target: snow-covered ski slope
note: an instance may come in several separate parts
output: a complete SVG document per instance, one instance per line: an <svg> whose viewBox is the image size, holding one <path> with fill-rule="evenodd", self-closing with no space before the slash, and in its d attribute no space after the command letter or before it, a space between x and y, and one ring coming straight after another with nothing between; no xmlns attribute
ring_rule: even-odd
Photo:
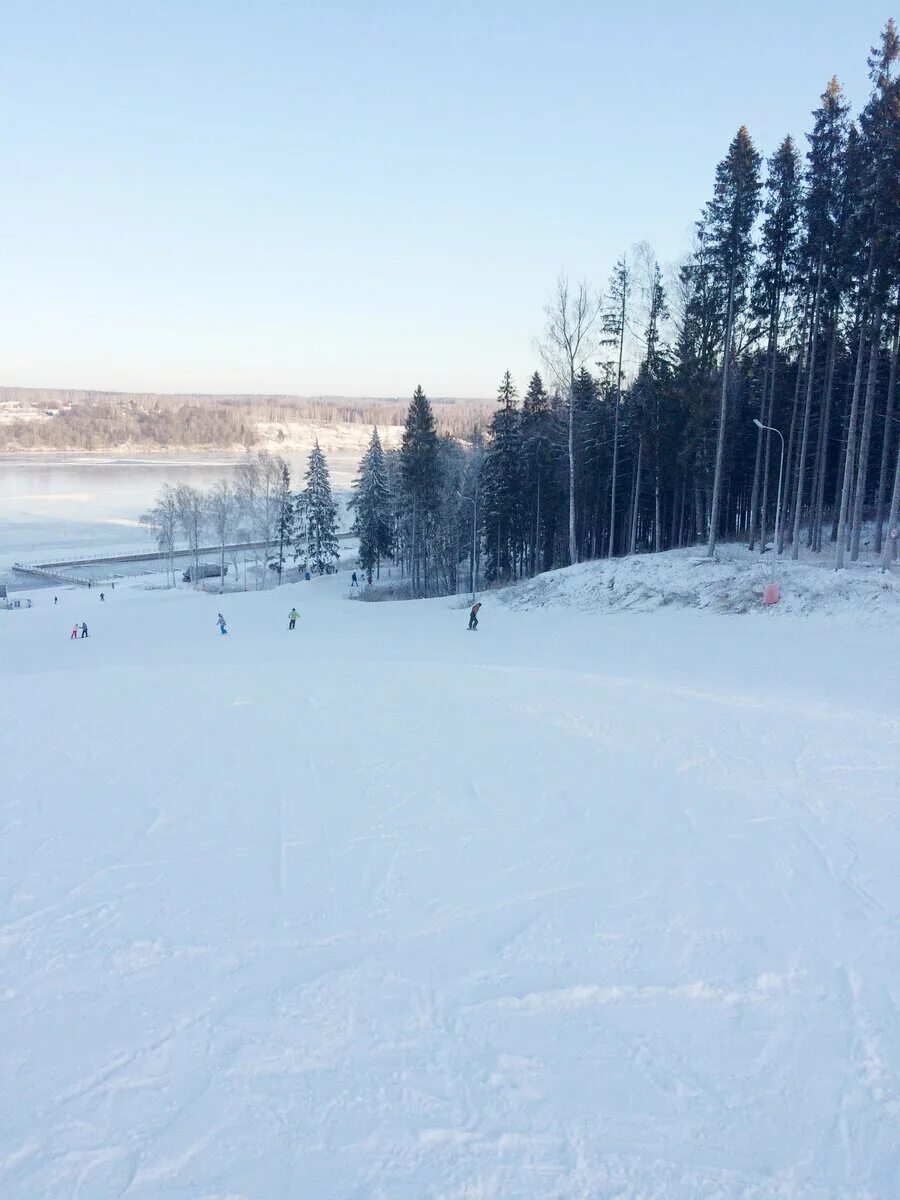
<svg viewBox="0 0 900 1200"><path fill-rule="evenodd" d="M0 1197L20 1200L894 1200L900 1192L900 688L896 636L882 623L836 625L831 618L680 611L598 614L551 606L521 611L486 600L475 635L454 602L348 603L345 577L223 599L230 636L216 632L217 596L117 589L102 606L96 592L37 593L33 610L0 614L2 793L0 797ZM71 623L85 619L91 638L71 643ZM289 634L286 615L296 603L302 619Z"/></svg>

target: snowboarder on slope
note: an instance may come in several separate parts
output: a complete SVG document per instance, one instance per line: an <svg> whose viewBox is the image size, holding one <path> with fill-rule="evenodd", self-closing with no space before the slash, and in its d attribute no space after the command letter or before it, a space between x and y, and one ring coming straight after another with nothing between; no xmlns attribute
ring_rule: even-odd
<svg viewBox="0 0 900 1200"><path fill-rule="evenodd" d="M105 595L102 591L100 594L100 600L101 602L105 601Z"/></svg>
<svg viewBox="0 0 900 1200"><path fill-rule="evenodd" d="M88 638L88 628L85 622L82 622L81 627L81 638Z"/></svg>
<svg viewBox="0 0 900 1200"><path fill-rule="evenodd" d="M221 635L226 635L228 631L227 632L226 622L224 616L220 613L218 613L217 618L217 624Z"/></svg>
<svg viewBox="0 0 900 1200"><path fill-rule="evenodd" d="M482 604L478 601L471 608L468 626L468 630L477 630L478 626L478 613Z"/></svg>
<svg viewBox="0 0 900 1200"><path fill-rule="evenodd" d="M296 622L299 617L299 613L297 612L296 608L292 608L291 612L289 614L289 624L288 629L292 631L295 627Z"/></svg>
<svg viewBox="0 0 900 1200"><path fill-rule="evenodd" d="M56 596L54 596L54 606L58 604L58 597Z"/></svg>

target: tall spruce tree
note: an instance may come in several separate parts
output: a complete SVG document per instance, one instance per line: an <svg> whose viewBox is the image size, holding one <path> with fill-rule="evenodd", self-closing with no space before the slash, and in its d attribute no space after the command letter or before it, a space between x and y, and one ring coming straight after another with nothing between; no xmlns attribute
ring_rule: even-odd
<svg viewBox="0 0 900 1200"><path fill-rule="evenodd" d="M426 595L428 587L428 568L429 544L434 516L438 501L440 475L438 452L438 440L432 408L421 387L417 386L408 410L400 451L400 463L406 512L410 530L409 537L410 571L413 594Z"/></svg>
<svg viewBox="0 0 900 1200"><path fill-rule="evenodd" d="M757 272L753 301L754 314L766 330L766 354L759 392L759 424L756 439L756 449L750 511L749 548L753 550L758 527L761 552L765 552L772 443L772 425L779 335L784 305L792 280L801 195L801 167L799 155L792 138L788 135L768 161L761 243L761 257Z"/></svg>
<svg viewBox="0 0 900 1200"><path fill-rule="evenodd" d="M880 45L872 50L868 61L872 92L859 120L865 167L861 198L861 222L870 245L872 260L869 289L870 331L870 352L850 534L851 561L859 557L862 521L867 494L870 447L881 340L893 291L896 285L900 260L900 76L895 74L900 55L900 42L894 22L890 20L882 34Z"/></svg>
<svg viewBox="0 0 900 1200"><path fill-rule="evenodd" d="M270 566L277 574L280 582L283 572L285 561L285 548L294 543L296 530L296 522L294 496L291 491L291 477L288 465L284 462L282 466L281 481L280 506L276 524L277 554L270 562Z"/></svg>
<svg viewBox="0 0 900 1200"><path fill-rule="evenodd" d="M839 227L837 220L840 192L840 175L844 136L844 110L840 85L834 78L823 95L821 108L816 112L813 132L809 135L808 182L805 204L805 226L801 249L801 257L806 280L806 294L810 315L808 342L806 353L806 386L792 506L792 558L798 558L800 549L800 527L804 505L809 437L823 321L823 299L827 294L827 272L834 261Z"/></svg>
<svg viewBox="0 0 900 1200"><path fill-rule="evenodd" d="M732 142L727 155L717 168L714 195L707 208L707 226L725 295L725 326L715 463L707 551L711 557L715 552L722 492L724 452L728 409L730 372L733 350L732 343L735 319L744 304L752 252L751 232L759 208L760 158L745 127L741 126Z"/></svg>
<svg viewBox="0 0 900 1200"><path fill-rule="evenodd" d="M900 247L898 221L900 210L900 132L900 81L894 74L900 54L900 41L893 21L889 21L882 35L880 47L874 48L868 61L872 92L860 119L861 184L853 224L858 231L859 262L866 261L865 269L859 271L859 315L853 388L844 459L835 566L841 570L849 543L851 558L858 557L864 504L866 499L871 430L885 312L897 273ZM857 450L857 426L864 373L866 378L862 426Z"/></svg>
<svg viewBox="0 0 900 1200"><path fill-rule="evenodd" d="M482 496L487 578L491 580L507 580L516 578L521 565L522 534L522 490L523 460L521 430L517 402L517 392L509 371L505 372L499 388L497 400L500 407L491 421L491 440L483 470Z"/></svg>
<svg viewBox="0 0 900 1200"><path fill-rule="evenodd" d="M528 568L533 575L552 565L552 550L559 499L557 446L560 440L554 428L554 416L550 399L539 373L534 372L523 400L521 416L521 430L523 453L522 515L524 535L527 543Z"/></svg>
<svg viewBox="0 0 900 1200"><path fill-rule="evenodd" d="M359 537L358 561L364 571L380 576L381 563L390 557L392 550L392 526L391 495L385 457L377 429L373 428L369 445L360 463L359 473L354 483L354 492L349 505L354 514L353 532Z"/></svg>
<svg viewBox="0 0 900 1200"><path fill-rule="evenodd" d="M317 440L309 456L306 478L304 513L306 537L306 559L310 569L324 575L339 559L337 509L333 499L327 463Z"/></svg>

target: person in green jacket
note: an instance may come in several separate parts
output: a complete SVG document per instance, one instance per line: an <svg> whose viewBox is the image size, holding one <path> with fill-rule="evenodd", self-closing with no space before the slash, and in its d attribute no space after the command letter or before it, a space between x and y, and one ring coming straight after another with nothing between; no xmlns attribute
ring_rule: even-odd
<svg viewBox="0 0 900 1200"><path fill-rule="evenodd" d="M292 608L291 612L289 614L289 624L288 629L292 631L295 627L296 622L299 617L299 613L297 612L296 608Z"/></svg>

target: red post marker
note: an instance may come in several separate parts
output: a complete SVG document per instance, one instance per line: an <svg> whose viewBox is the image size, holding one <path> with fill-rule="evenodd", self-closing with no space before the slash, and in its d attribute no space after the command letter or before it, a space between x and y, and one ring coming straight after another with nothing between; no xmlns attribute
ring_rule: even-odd
<svg viewBox="0 0 900 1200"><path fill-rule="evenodd" d="M780 596L778 583L769 583L764 586L763 599L766 606L772 605L778 603Z"/></svg>

